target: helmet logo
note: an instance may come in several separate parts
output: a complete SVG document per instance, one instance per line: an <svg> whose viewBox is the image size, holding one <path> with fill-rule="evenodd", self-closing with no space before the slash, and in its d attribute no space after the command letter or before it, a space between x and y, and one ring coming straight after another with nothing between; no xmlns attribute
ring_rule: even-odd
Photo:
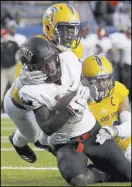
<svg viewBox="0 0 132 187"><path fill-rule="evenodd" d="M22 48L21 49L20 57L24 56L28 61L30 61L32 56L33 56L33 53L28 49L24 47Z"/></svg>

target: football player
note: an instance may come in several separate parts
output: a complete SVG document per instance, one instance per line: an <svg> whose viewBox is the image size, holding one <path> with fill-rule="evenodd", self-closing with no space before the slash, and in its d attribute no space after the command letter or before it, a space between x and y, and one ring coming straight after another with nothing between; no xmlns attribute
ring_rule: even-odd
<svg viewBox="0 0 132 187"><path fill-rule="evenodd" d="M80 21L79 16L77 12L71 5L64 3L58 3L49 7L45 12L43 18L43 34L41 35L36 35L36 37L38 37L46 39L51 41L51 43L61 51L71 50L80 60L82 56L82 46L80 42L79 30L80 26ZM16 71L16 77L19 76L22 65L21 62L17 64Z"/></svg>
<svg viewBox="0 0 132 187"><path fill-rule="evenodd" d="M96 119L100 123L102 127L98 133L96 140L96 142L101 143L99 144L104 144L107 139L108 139L111 135L124 153L126 158L131 162L131 116L128 97L129 91L124 85L119 82L114 80L114 71L112 65L105 57L101 56L90 56L83 61L82 73L83 75L83 80L82 80L84 85L89 87L90 89L91 100L89 100L88 104L89 108L94 115Z"/></svg>
<svg viewBox="0 0 132 187"><path fill-rule="evenodd" d="M102 144L104 143L107 137L107 132L109 132L114 138L116 142L129 160L130 160L131 156L131 116L128 96L129 92L129 91L124 85L119 82L114 80L114 71L112 67L112 65L105 57L101 56L90 56L83 61L82 73L84 78L86 78L82 80L87 83L88 81L88 85L91 91L91 95L92 99L88 104L90 109L96 118L102 126L102 128L99 133L97 137L97 141ZM104 130L107 129L106 131Z"/></svg>
<svg viewBox="0 0 132 187"><path fill-rule="evenodd" d="M58 99L60 97L71 91L73 91L77 89L80 82L81 70L82 66L77 57L71 51L67 51L62 53L56 48L47 40L37 37L33 37L25 42L21 47L20 52L20 58L23 65L23 71L28 71L28 76L32 71L36 73L41 72L41 73L37 79L33 78L37 87L36 89L44 85L42 92L47 95L45 101L40 97L38 95L39 102L42 104L41 102L46 102L47 104L52 106ZM40 129L38 125L33 111L33 107L36 102L32 102L28 101L26 103L26 96L24 96L24 102L20 96L20 92L23 86L23 77L21 76L16 79L16 80L5 96L4 101L4 107L6 112L16 125L17 127L15 134L12 134L9 138L15 149L18 154L25 160L29 162L36 162L36 156L35 154L26 143L31 142L36 142L39 138L41 139L40 133ZM45 86L47 85L54 88L52 89L56 94L52 96L52 92L48 93L49 88ZM47 144L44 137L47 136L42 133L42 141L46 142L42 144ZM25 87L33 89L32 88L29 81ZM49 103L50 96L52 99L52 103ZM34 97L35 90L33 90L32 97ZM40 80L44 83L40 85ZM26 76L27 80L29 78ZM59 81L61 77L61 82ZM27 103L27 108L25 107ZM58 85L61 84L61 86Z"/></svg>

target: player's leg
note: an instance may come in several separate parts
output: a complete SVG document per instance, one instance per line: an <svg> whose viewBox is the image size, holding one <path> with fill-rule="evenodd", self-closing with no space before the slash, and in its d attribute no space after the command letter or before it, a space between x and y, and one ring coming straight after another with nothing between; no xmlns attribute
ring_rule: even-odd
<svg viewBox="0 0 132 187"><path fill-rule="evenodd" d="M14 105L11 99L10 94L10 90L9 90L6 95L4 100L4 104L5 110L6 112L15 124L19 130L20 132L23 136L25 140L25 143L30 142L34 143L38 138L40 134L40 129L38 125L33 111L31 110L27 110L21 109Z"/></svg>
<svg viewBox="0 0 132 187"><path fill-rule="evenodd" d="M17 128L16 132L10 136L10 140L17 152L23 159L28 161L30 162L34 162L36 159L36 157L34 153L26 144L26 143L30 142L34 143L38 138L40 133L40 129L36 121L35 115L34 115L33 111L29 111L21 109L20 109L14 105L11 99L10 94L10 89L5 96L4 101L4 107L6 112L15 124Z"/></svg>
<svg viewBox="0 0 132 187"><path fill-rule="evenodd" d="M131 181L131 167L130 162L126 159L124 154L118 146L113 139L107 140L106 140L104 144L100 145L95 143L97 131L98 131L100 127L97 123L96 125L92 130L92 134L90 131L89 135L89 139L85 140L84 143L84 151L86 155L90 158L95 165L103 171L109 173L107 174L118 176L116 177L117 179L119 175L122 179L123 177L125 181ZM94 130L95 127L95 132Z"/></svg>
<svg viewBox="0 0 132 187"><path fill-rule="evenodd" d="M99 182L103 182L107 180L104 178L108 176L102 172L98 170L95 171L87 170L87 162L88 160L85 154L77 152L76 149L76 145L68 144L67 145L61 146L57 151L56 155L57 159L58 167L62 176L69 184L74 185L85 185L94 183Z"/></svg>

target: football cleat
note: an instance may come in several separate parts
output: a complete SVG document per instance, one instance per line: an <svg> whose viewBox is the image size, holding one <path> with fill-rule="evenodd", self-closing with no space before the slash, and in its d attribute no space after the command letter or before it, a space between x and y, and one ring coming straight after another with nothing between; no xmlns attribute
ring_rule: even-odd
<svg viewBox="0 0 132 187"><path fill-rule="evenodd" d="M28 145L24 145L23 147L18 147L13 144L13 139L14 133L13 133L9 136L9 140L13 146L20 157L24 160L28 162L32 163L36 162L37 158L34 152Z"/></svg>
<svg viewBox="0 0 132 187"><path fill-rule="evenodd" d="M35 146L41 149L43 149L48 150L49 146L48 145L44 145L39 142L39 140L37 140L34 144Z"/></svg>
<svg viewBox="0 0 132 187"><path fill-rule="evenodd" d="M44 145L39 142L39 140L37 140L34 144L35 146L41 149L44 149L51 153L55 156L56 156L55 150L54 150L48 145Z"/></svg>

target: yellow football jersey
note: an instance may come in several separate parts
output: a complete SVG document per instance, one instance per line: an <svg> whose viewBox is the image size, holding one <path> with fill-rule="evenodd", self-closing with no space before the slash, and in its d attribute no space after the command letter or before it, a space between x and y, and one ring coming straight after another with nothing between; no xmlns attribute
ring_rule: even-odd
<svg viewBox="0 0 132 187"><path fill-rule="evenodd" d="M89 103L88 105L90 109L94 115L96 119L100 124L102 126L106 125L113 126L118 125L120 124L119 119L118 111L119 107L119 105L129 93L128 89L122 84L117 81L115 81L115 84L113 92L111 96L103 99L101 102L97 103ZM115 140L116 142L123 151L125 151L131 142L131 137L127 138L122 138L116 137Z"/></svg>
<svg viewBox="0 0 132 187"><path fill-rule="evenodd" d="M16 66L15 73L16 79L20 74L20 70L21 72L22 65L21 61L19 61Z"/></svg>
<svg viewBox="0 0 132 187"><path fill-rule="evenodd" d="M76 47L78 48L72 49L72 52L79 58L77 59L81 59L82 58L83 48L81 43L78 43L80 44Z"/></svg>

